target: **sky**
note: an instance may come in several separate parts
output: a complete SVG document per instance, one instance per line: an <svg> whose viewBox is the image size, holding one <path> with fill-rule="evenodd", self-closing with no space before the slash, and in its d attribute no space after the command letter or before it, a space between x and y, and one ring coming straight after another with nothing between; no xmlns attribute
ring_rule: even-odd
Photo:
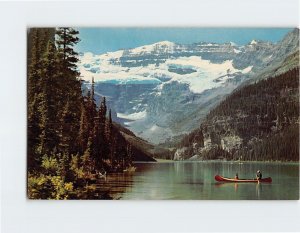
<svg viewBox="0 0 300 233"><path fill-rule="evenodd" d="M269 41L275 43L282 39L286 33L292 30L291 28L161 28L157 27L155 28L77 28L79 31L79 36L81 40L76 46L76 50L80 52L91 52L95 54L103 54L103 53L116 51L122 49L127 49L154 43L165 40L181 44L189 44L199 42L213 42L218 43L233 42L239 45L243 45L249 43L254 39L258 40Z"/></svg>

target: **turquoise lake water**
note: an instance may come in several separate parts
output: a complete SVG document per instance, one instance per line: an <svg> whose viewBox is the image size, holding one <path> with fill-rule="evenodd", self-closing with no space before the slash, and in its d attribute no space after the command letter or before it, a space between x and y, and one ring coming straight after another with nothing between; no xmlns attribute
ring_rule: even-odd
<svg viewBox="0 0 300 233"><path fill-rule="evenodd" d="M109 182L112 186L111 191L115 198L123 200L299 200L299 164L295 163L284 163L244 162L202 161L200 162L177 162L155 163L136 163L137 171L131 174L114 174L108 176L105 182ZM272 177L273 183L220 183L214 180L214 176L218 174L227 177L234 177L237 171L240 178L254 178L258 169L262 171L263 177Z"/></svg>

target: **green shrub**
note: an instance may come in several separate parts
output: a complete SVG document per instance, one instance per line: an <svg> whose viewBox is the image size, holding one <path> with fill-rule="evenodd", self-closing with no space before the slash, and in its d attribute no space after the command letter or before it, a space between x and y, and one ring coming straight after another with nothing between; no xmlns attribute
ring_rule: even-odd
<svg viewBox="0 0 300 233"><path fill-rule="evenodd" d="M73 192L74 191L74 187L72 182L65 182L64 179L63 180L61 176L54 176L41 174L38 176L30 174L29 173L28 180L28 198L31 199L54 199L59 200L64 199L68 199Z"/></svg>

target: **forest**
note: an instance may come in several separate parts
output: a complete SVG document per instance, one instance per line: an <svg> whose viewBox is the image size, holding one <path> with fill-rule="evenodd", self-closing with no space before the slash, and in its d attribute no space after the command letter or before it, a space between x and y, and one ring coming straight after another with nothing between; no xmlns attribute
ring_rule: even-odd
<svg viewBox="0 0 300 233"><path fill-rule="evenodd" d="M27 102L28 110L28 143L27 147L28 165L28 178L27 182L29 199L93 199L95 194L99 198L108 198L102 193L97 193L90 184L100 174L107 172L121 172L132 165L133 154L131 144L127 142L116 125L112 122L111 110L107 108L105 96L97 106L94 97L94 81L87 95L83 96L81 86L82 82L77 68L78 54L73 48L80 40L78 36L79 32L72 28L65 27L63 28L30 28L28 32L28 73Z"/></svg>
<svg viewBox="0 0 300 233"><path fill-rule="evenodd" d="M145 140L137 137L128 129L112 121L112 114L107 103L105 96L95 98L95 86L94 79L87 85L83 85L77 65L78 55L74 48L80 40L78 31L68 27L60 28L28 28L27 93L27 165L28 169L27 178L27 193L29 199L110 199L109 194L97 189L92 185L104 174L123 172L133 167L133 161L155 161L152 156L168 159L174 158L174 147L185 148L181 159L188 159L195 155L204 160L215 159L261 161L299 161L299 68L295 68L274 77L270 77L239 88L225 98L216 108L212 109L198 128L184 137L179 143L174 146L174 141L170 142L171 148L165 148L160 145L152 145Z"/></svg>
<svg viewBox="0 0 300 233"><path fill-rule="evenodd" d="M299 68L295 68L280 75L268 78L240 88L235 91L227 97L215 108L208 114L205 120L198 129L185 136L178 145L178 147L186 147L185 158L188 158L197 153L202 155L202 159L216 159L221 157L230 160L260 160L267 161L271 160L280 161L299 161L299 155ZM238 138L242 140L238 145L230 146L224 149L224 138ZM208 138L211 143L211 146L203 146ZM198 147L191 146L196 143Z"/></svg>

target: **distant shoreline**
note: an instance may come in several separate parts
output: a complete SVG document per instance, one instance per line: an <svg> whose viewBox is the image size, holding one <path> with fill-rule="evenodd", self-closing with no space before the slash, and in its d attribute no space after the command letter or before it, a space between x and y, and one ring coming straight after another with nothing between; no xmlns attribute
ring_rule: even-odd
<svg viewBox="0 0 300 233"><path fill-rule="evenodd" d="M227 160L226 161L220 160L192 160L194 161L188 160L171 160L165 159L153 158L155 159L157 163L168 163L181 162L185 163L202 162L221 162L237 164L250 163L271 163L286 164L290 164L299 165L300 163L299 161L247 161L249 160L245 161ZM149 162L141 161L135 161L135 163L147 163Z"/></svg>
<svg viewBox="0 0 300 233"><path fill-rule="evenodd" d="M174 160L164 159L154 158L158 163L168 163L177 162Z"/></svg>

